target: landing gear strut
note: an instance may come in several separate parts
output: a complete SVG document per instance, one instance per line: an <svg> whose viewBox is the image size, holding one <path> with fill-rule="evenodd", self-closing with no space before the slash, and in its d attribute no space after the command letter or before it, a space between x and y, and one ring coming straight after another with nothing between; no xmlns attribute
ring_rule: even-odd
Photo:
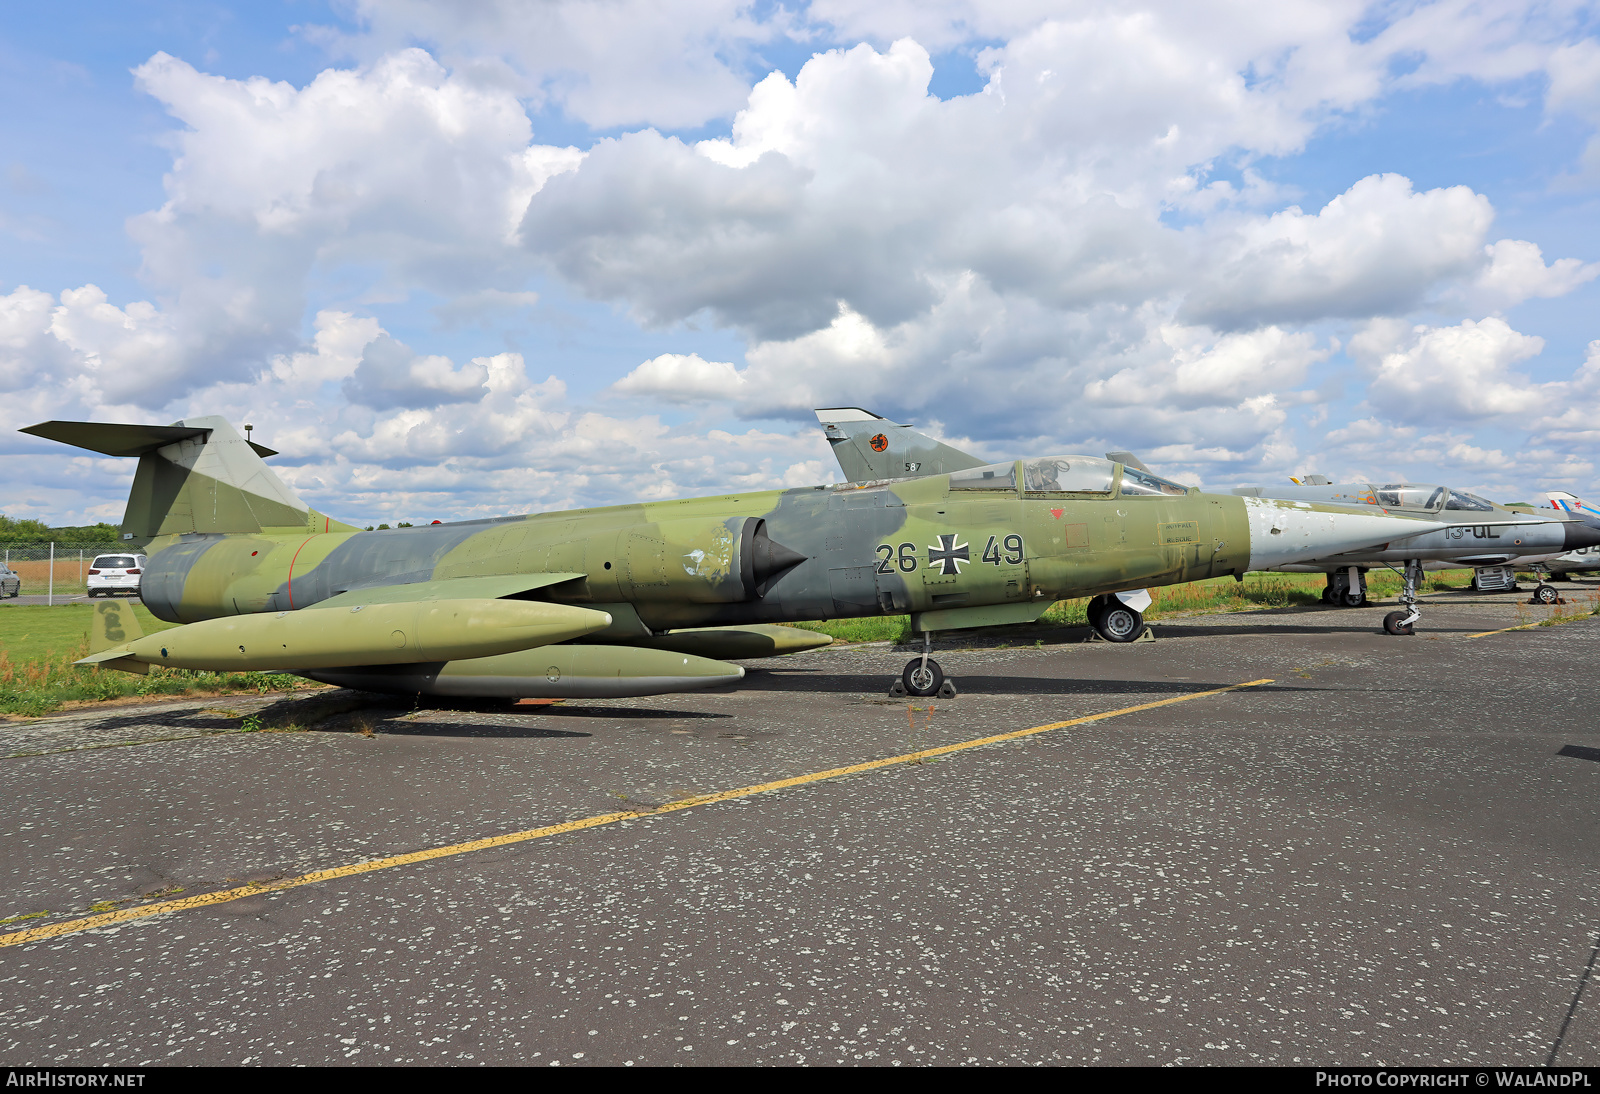
<svg viewBox="0 0 1600 1094"><path fill-rule="evenodd" d="M1403 573L1403 585L1399 599L1405 610L1391 612L1386 615L1383 622L1385 632L1392 635L1414 635L1414 625L1420 618L1420 612L1417 606L1417 593L1423 578L1422 562L1419 558L1405 561Z"/></svg>
<svg viewBox="0 0 1600 1094"><path fill-rule="evenodd" d="M903 670L900 680L891 688L890 695L896 698L904 696L954 698L957 694L953 684L947 680L939 663L931 659L932 632L923 631L923 654L909 661Z"/></svg>
<svg viewBox="0 0 1600 1094"><path fill-rule="evenodd" d="M1322 594L1323 601L1333 606L1353 608L1364 606L1367 602L1367 591L1364 571L1356 567L1350 567L1340 571L1329 572L1327 584Z"/></svg>
<svg viewBox="0 0 1600 1094"><path fill-rule="evenodd" d="M1540 582L1533 591L1530 603L1549 605L1561 603L1560 591L1545 582L1552 579L1546 567L1541 564L1532 566L1533 571Z"/></svg>

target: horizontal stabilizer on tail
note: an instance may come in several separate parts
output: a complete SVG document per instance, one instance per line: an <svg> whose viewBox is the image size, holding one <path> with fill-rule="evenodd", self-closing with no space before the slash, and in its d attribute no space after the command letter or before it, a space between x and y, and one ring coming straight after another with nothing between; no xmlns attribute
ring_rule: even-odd
<svg viewBox="0 0 1600 1094"><path fill-rule="evenodd" d="M189 533L289 533L357 530L308 508L262 459L277 452L241 437L222 416L206 416L164 425L51 421L24 428L22 432L108 455L138 458L139 462L121 529L123 541L145 541L162 536Z"/></svg>

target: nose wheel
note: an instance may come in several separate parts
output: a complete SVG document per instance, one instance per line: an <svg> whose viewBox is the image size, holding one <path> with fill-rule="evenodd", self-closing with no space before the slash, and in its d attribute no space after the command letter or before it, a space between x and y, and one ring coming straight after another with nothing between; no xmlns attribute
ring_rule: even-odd
<svg viewBox="0 0 1600 1094"><path fill-rule="evenodd" d="M957 693L953 683L947 679L939 663L931 658L931 632L924 632L924 649L922 654L907 663L900 677L890 689L891 698L911 697L926 698L936 697L955 698Z"/></svg>
<svg viewBox="0 0 1600 1094"><path fill-rule="evenodd" d="M900 682L908 696L923 697L931 697L937 695L945 682L944 672L938 662L929 658L918 657L908 662L903 671Z"/></svg>

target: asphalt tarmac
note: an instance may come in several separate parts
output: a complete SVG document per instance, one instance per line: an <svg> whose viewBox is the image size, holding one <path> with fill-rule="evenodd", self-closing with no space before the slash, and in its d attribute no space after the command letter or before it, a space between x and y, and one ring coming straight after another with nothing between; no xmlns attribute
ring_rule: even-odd
<svg viewBox="0 0 1600 1094"><path fill-rule="evenodd" d="M5 932L47 926L182 890L185 897L621 811L628 819L0 948L0 1061L9 1064L1292 1064L1600 1064L1600 937L1600 729L1593 715L1600 618L1468 638L1549 614L1503 597L1432 598L1416 637L1379 634L1383 608L1240 613L1157 624L1158 641L1119 647L1051 631L1041 644L937 651L962 693L954 700L891 701L884 694L906 651L835 648L759 663L735 690L635 700L447 709L337 691L109 708L0 727L4 904ZM1266 683L909 762L677 810L652 812L680 800L1265 679Z"/></svg>

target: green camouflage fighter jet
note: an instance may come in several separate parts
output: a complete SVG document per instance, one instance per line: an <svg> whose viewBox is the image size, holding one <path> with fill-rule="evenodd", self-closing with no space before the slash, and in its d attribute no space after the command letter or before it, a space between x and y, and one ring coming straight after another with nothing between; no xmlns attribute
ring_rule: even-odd
<svg viewBox="0 0 1600 1094"><path fill-rule="evenodd" d="M902 481L768 491L364 532L307 507L262 460L274 453L242 437L221 417L200 417L165 426L46 422L23 432L138 461L121 536L148 554L140 595L156 617L183 625L145 638L132 629L132 616L108 604L85 662L140 672L153 665L219 670L283 670L343 686L406 693L524 697L649 695L733 682L744 670L719 660L783 653L828 641L782 622L905 613L926 637L936 631L1031 621L1057 600L1226 575L1344 551L1395 538L1403 518L1313 504L1202 494L1098 457L1069 455L1003 462ZM936 695L945 681L925 639L923 654L908 663L899 682L910 695Z"/></svg>

